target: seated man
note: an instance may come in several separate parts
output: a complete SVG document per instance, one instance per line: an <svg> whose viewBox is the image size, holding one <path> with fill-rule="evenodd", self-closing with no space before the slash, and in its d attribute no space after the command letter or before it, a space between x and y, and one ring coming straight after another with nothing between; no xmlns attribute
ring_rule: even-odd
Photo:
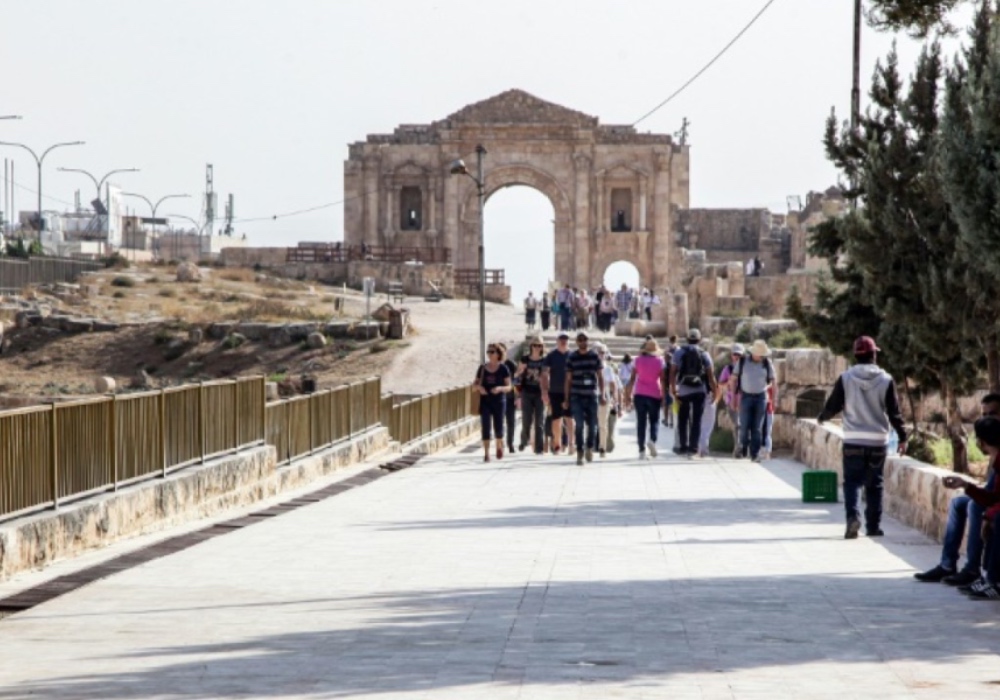
<svg viewBox="0 0 1000 700"><path fill-rule="evenodd" d="M960 495L953 498L950 504L940 563L932 569L913 575L920 582L941 582L955 586L966 586L979 579L983 552L982 528L984 508L968 495ZM981 404L982 416L1000 417L1000 394L991 394L984 396ZM959 550L967 527L968 533L966 544L966 565L958 571ZM994 489L996 476L991 468L985 489L990 492Z"/></svg>

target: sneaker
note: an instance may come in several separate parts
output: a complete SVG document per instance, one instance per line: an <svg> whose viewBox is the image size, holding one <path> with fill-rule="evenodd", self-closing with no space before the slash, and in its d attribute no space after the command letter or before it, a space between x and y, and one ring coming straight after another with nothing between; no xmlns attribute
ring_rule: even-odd
<svg viewBox="0 0 1000 700"><path fill-rule="evenodd" d="M971 571L962 571L949 574L940 581L946 585L959 587L962 586L967 586L979 580L979 575Z"/></svg>
<svg viewBox="0 0 1000 700"><path fill-rule="evenodd" d="M658 454L657 449L655 444L651 443L647 445L650 456L655 458Z"/></svg>
<svg viewBox="0 0 1000 700"><path fill-rule="evenodd" d="M752 456L751 458L751 462L755 463L759 463L762 461L760 456L758 455L756 456Z"/></svg>
<svg viewBox="0 0 1000 700"><path fill-rule="evenodd" d="M959 586L958 590L963 593L968 594L981 590L990 584L984 578L980 577L973 582L967 585Z"/></svg>
<svg viewBox="0 0 1000 700"><path fill-rule="evenodd" d="M639 453L639 458L638 456L639 461L645 461L648 459L645 451L641 450Z"/></svg>
<svg viewBox="0 0 1000 700"><path fill-rule="evenodd" d="M885 533L879 528L874 528L876 529L866 530L866 537L883 537Z"/></svg>
<svg viewBox="0 0 1000 700"><path fill-rule="evenodd" d="M587 462L592 462L593 460L593 449L588 447L585 451L585 458Z"/></svg>
<svg viewBox="0 0 1000 700"><path fill-rule="evenodd" d="M985 582L985 585L976 590L971 590L968 594L969 598L973 599L994 600L1000 600L1000 589L994 583Z"/></svg>
<svg viewBox="0 0 1000 700"><path fill-rule="evenodd" d="M577 454L577 462L576 462L578 466L584 464L584 455L583 451L578 451Z"/></svg>
<svg viewBox="0 0 1000 700"><path fill-rule="evenodd" d="M857 539L861 525L860 521L852 519L848 521L844 537L844 539Z"/></svg>
<svg viewBox="0 0 1000 700"><path fill-rule="evenodd" d="M602 449L598 452L600 452L600 456L602 459L606 457L606 455L607 451L604 449Z"/></svg>
<svg viewBox="0 0 1000 700"><path fill-rule="evenodd" d="M522 443L521 445L520 443L518 450L519 452L523 452L526 448L526 445Z"/></svg>
<svg viewBox="0 0 1000 700"><path fill-rule="evenodd" d="M955 576L956 572L938 565L927 571L914 574L914 578L921 582L931 582L933 583L940 582L949 577Z"/></svg>

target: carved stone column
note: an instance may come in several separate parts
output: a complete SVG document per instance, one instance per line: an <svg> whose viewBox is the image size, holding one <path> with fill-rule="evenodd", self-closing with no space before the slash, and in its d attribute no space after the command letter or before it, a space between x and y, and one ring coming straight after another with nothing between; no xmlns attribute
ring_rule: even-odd
<svg viewBox="0 0 1000 700"><path fill-rule="evenodd" d="M394 202L395 186L387 180L385 184L385 212L383 233L387 246L391 239L395 230L394 221Z"/></svg>
<svg viewBox="0 0 1000 700"><path fill-rule="evenodd" d="M380 154L369 154L364 157L364 230L363 241L371 245L376 245L378 241L379 188Z"/></svg>
<svg viewBox="0 0 1000 700"><path fill-rule="evenodd" d="M647 231L647 179L644 175L640 177L639 190L639 231Z"/></svg>
<svg viewBox="0 0 1000 700"><path fill-rule="evenodd" d="M437 235L437 191L438 177L429 177L425 195L426 205L425 209L426 213L426 232L430 235Z"/></svg>
<svg viewBox="0 0 1000 700"><path fill-rule="evenodd" d="M671 269L673 242L673 234L671 230L670 199L672 183L671 178L671 153L655 153L654 158L654 214L652 242L653 274L653 284L660 289L670 286L674 276Z"/></svg>
<svg viewBox="0 0 1000 700"><path fill-rule="evenodd" d="M596 175L596 197L597 201L596 208L596 214L597 222L596 230L599 234L603 234L607 233L607 221L605 201L605 176L603 172Z"/></svg>
<svg viewBox="0 0 1000 700"><path fill-rule="evenodd" d="M578 285L590 285L589 275L591 246L590 196L589 186L592 169L592 159L587 153L578 152L573 154L573 159L576 175L574 203L574 248L573 252L574 262L574 283Z"/></svg>

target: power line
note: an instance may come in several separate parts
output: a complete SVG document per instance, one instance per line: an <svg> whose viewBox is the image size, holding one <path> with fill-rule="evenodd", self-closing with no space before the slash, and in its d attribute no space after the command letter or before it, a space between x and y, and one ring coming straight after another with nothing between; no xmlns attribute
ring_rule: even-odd
<svg viewBox="0 0 1000 700"><path fill-rule="evenodd" d="M724 48L717 54L702 68L692 77L673 93L648 112L632 123L631 126L635 126L662 108L685 90L716 63L760 18L777 0L768 0L765 4L750 21L746 26L744 26L736 36L726 44Z"/></svg>

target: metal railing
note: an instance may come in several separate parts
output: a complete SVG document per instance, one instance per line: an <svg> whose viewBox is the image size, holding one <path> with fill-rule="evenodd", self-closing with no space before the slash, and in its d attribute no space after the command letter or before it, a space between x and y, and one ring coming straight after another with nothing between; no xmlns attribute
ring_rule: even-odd
<svg viewBox="0 0 1000 700"><path fill-rule="evenodd" d="M266 404L264 378L255 377L228 381L218 381L140 393L109 396L0 412L0 520L146 479L164 475L210 458L266 443L275 445L279 462L285 463L357 436L383 424L393 438L404 445L474 414L474 396L466 385L395 403L392 394L382 395L380 378L375 378Z"/></svg>
<svg viewBox="0 0 1000 700"><path fill-rule="evenodd" d="M363 260L394 263L414 261L425 263L451 263L451 248L403 246L340 246L332 245L301 245L295 248L287 248L286 262L325 263L359 261Z"/></svg>
<svg viewBox="0 0 1000 700"><path fill-rule="evenodd" d="M68 283L74 282L84 273L105 269L101 262L70 258L62 258L35 256L26 260L5 257L0 260L0 293L14 293L19 292L28 285L35 284L63 282Z"/></svg>
<svg viewBox="0 0 1000 700"><path fill-rule="evenodd" d="M264 378L253 378L215 382L135 394L109 396L0 412L0 517L4 518L37 508L55 506L63 500L109 490L153 476L164 476L172 471L220 454L233 452L264 442Z"/></svg>
<svg viewBox="0 0 1000 700"><path fill-rule="evenodd" d="M454 285L461 287L471 287L478 288L479 282L479 273L478 269L471 268L460 268L454 270ZM501 286L505 285L505 269L485 269L483 272L485 286Z"/></svg>

